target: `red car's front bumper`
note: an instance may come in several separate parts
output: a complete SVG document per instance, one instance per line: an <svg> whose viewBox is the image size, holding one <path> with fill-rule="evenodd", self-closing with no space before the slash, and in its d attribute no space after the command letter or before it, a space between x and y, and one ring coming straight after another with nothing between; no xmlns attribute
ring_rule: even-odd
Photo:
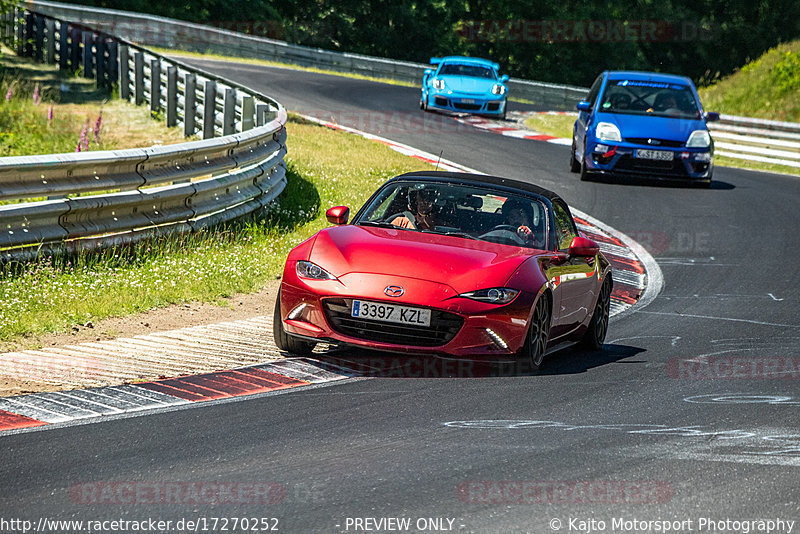
<svg viewBox="0 0 800 534"><path fill-rule="evenodd" d="M307 280L296 277L293 265L286 270L281 287L281 316L286 333L322 341L340 342L379 350L420 353L438 353L456 356L509 356L517 353L525 343L529 318L536 295L523 291L510 304L501 306L484 303L458 296L446 285L416 279L395 277L389 280L383 275L366 274L348 275L336 280ZM459 318L463 323L447 341L441 344L390 343L349 334L333 324L332 303L340 310L354 298L391 304L427 308L434 311L433 323L438 315L447 315L453 325ZM400 284L406 289L406 295L419 295L415 298L408 297L393 299L382 293L388 284ZM372 329L392 330L393 324L359 319ZM385 339L387 335L375 336Z"/></svg>

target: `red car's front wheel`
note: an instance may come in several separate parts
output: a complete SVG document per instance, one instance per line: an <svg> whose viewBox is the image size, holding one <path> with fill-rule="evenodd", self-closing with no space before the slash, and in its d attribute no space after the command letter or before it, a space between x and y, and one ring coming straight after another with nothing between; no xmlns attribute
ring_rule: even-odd
<svg viewBox="0 0 800 534"><path fill-rule="evenodd" d="M527 340L521 351L520 358L520 363L529 370L534 373L538 371L543 361L545 354L550 331L551 319L551 312L549 300L544 294L537 301L531 320Z"/></svg>
<svg viewBox="0 0 800 534"><path fill-rule="evenodd" d="M273 335L276 346L281 350L297 355L306 355L311 353L316 345L314 342L307 342L287 334L283 327L281 315L280 290L279 290L274 310L273 325Z"/></svg>

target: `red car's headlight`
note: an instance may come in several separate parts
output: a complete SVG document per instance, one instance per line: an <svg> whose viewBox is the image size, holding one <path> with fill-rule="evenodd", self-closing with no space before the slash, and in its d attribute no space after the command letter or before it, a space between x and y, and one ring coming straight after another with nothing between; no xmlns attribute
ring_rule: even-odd
<svg viewBox="0 0 800 534"><path fill-rule="evenodd" d="M459 294L459 296L482 302L494 304L507 304L514 300L519 293L519 290L508 288L491 288Z"/></svg>
<svg viewBox="0 0 800 534"><path fill-rule="evenodd" d="M298 261L296 265L296 272L298 277L302 278L318 280L336 280L336 277L332 275L319 266L311 262L305 261Z"/></svg>

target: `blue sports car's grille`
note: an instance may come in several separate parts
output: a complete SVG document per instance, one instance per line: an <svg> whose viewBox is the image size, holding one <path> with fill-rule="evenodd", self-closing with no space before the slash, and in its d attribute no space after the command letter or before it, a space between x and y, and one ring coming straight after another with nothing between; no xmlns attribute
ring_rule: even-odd
<svg viewBox="0 0 800 534"><path fill-rule="evenodd" d="M480 110L482 106L479 104L469 104L453 102L453 107L456 109L475 111Z"/></svg>
<svg viewBox="0 0 800 534"><path fill-rule="evenodd" d="M654 148L663 147L672 148L676 148L683 147L684 143L681 141L668 140L651 138L625 138L625 142L631 143L650 146ZM651 142L648 141L655 141Z"/></svg>
<svg viewBox="0 0 800 534"><path fill-rule="evenodd" d="M445 98L439 97L435 97L435 105L440 106L447 106L449 101Z"/></svg>
<svg viewBox="0 0 800 534"><path fill-rule="evenodd" d="M684 165L681 160L675 159L668 161L662 161L639 158L634 158L628 155L623 155L618 161L613 170L634 173L643 173L679 177L684 177L688 176Z"/></svg>
<svg viewBox="0 0 800 534"><path fill-rule="evenodd" d="M434 347L446 344L457 334L464 322L460 316L438 310L432 310L430 327L414 326L362 319L351 317L352 299L329 298L323 300L323 309L329 323L334 330L342 334L359 339L409 346Z"/></svg>

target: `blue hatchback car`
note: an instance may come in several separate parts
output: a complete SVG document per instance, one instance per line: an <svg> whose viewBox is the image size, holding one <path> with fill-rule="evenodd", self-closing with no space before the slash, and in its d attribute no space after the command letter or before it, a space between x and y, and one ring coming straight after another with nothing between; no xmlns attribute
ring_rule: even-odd
<svg viewBox="0 0 800 534"><path fill-rule="evenodd" d="M499 76L499 64L484 59L458 56L450 56L441 58L434 57L429 61L436 67L424 70L420 102L420 108L424 110L433 109L462 112L501 117L505 119L508 90L506 83L509 79L508 75Z"/></svg>
<svg viewBox="0 0 800 534"><path fill-rule="evenodd" d="M674 75L646 72L606 71L599 75L591 87L587 100L578 103L579 116L574 124L570 165L571 172L579 172L582 180L587 180L594 174L644 175L664 179L681 179L709 187L712 178L714 146L706 124L719 118L717 113L704 114L696 88L689 78Z"/></svg>

